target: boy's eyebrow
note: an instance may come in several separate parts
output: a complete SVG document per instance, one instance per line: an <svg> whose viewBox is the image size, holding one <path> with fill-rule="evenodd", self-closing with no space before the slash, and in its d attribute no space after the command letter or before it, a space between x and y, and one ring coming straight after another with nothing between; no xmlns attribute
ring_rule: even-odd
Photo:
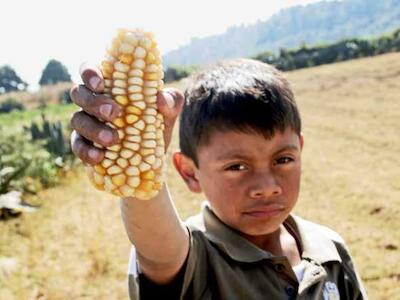
<svg viewBox="0 0 400 300"><path fill-rule="evenodd" d="M239 153L239 150L232 150L217 157L217 160L220 161L231 159L248 159L249 157L248 155L241 153L241 150ZM275 152L274 153L273 155L286 151L298 151L299 149L299 147L293 144L287 144Z"/></svg>
<svg viewBox="0 0 400 300"><path fill-rule="evenodd" d="M275 155L281 152L288 151L298 151L299 149L299 147L293 144L289 144L284 146L283 147L274 153L274 155Z"/></svg>

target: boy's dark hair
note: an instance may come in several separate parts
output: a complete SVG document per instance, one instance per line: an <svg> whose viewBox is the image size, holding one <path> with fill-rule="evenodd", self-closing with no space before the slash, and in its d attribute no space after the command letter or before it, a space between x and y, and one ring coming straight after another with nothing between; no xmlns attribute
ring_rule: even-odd
<svg viewBox="0 0 400 300"><path fill-rule="evenodd" d="M226 131L231 130L250 133L254 132L262 134L266 138L271 138L277 129L282 132L289 126L300 136L301 128L301 119L290 85L281 72L269 65L252 59L233 59L222 61L192 75L185 91L185 102L180 119L180 148L183 154L191 158L198 168L197 148L201 145L206 145L214 131Z"/></svg>

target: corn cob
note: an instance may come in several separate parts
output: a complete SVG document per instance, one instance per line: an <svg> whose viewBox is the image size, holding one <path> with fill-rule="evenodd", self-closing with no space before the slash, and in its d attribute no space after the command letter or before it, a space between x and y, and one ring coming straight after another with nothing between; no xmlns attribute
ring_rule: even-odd
<svg viewBox="0 0 400 300"><path fill-rule="evenodd" d="M101 163L93 166L85 165L89 178L95 187L101 190L105 190L117 196L130 197L146 200L155 197L161 188L164 171L164 145L163 132L164 128L163 117L157 110L156 99L156 93L163 88L163 75L160 54L152 33L141 30L125 30L121 29L113 40L102 63L100 68L105 81L105 88L104 92L120 105L123 111L122 115L111 122L105 123L111 127L117 129L120 143L105 149L105 157ZM96 143L93 145L101 148L105 148Z"/></svg>

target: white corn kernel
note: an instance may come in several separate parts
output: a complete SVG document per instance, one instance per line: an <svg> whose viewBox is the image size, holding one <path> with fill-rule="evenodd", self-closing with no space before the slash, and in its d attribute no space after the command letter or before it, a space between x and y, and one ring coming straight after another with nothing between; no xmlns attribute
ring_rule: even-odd
<svg viewBox="0 0 400 300"><path fill-rule="evenodd" d="M136 176L140 174L139 168L135 166L131 166L127 168L125 172L128 176Z"/></svg>
<svg viewBox="0 0 400 300"><path fill-rule="evenodd" d="M139 164L139 169L142 173L143 172L147 171L151 169L151 165L148 164L144 162L143 162Z"/></svg>
<svg viewBox="0 0 400 300"><path fill-rule="evenodd" d="M129 177L128 180L128 185L134 188L138 187L140 184L140 178L138 177Z"/></svg>
<svg viewBox="0 0 400 300"><path fill-rule="evenodd" d="M130 87L129 85L128 92L131 93L141 93L142 91L142 87L137 85L131 85Z"/></svg>
<svg viewBox="0 0 400 300"><path fill-rule="evenodd" d="M150 50L152 46L152 42L151 39L147 38L142 38L144 39L141 39L139 44L144 48L147 50Z"/></svg>
<svg viewBox="0 0 400 300"><path fill-rule="evenodd" d="M110 175L119 174L122 172L122 169L119 167L115 165L111 166L111 167L107 169L107 173Z"/></svg>
<svg viewBox="0 0 400 300"><path fill-rule="evenodd" d="M157 101L157 96L155 95L148 95L145 97L145 101L150 104L156 103Z"/></svg>
<svg viewBox="0 0 400 300"><path fill-rule="evenodd" d="M119 188L122 194L126 197L130 197L134 196L135 192L135 190L131 187L128 185L124 185L120 187Z"/></svg>
<svg viewBox="0 0 400 300"><path fill-rule="evenodd" d="M148 132L156 132L156 127L152 124L147 124L145 130L143 131Z"/></svg>
<svg viewBox="0 0 400 300"><path fill-rule="evenodd" d="M130 67L130 66L120 62L116 62L114 65L115 70L119 71L117 72L127 73L129 71Z"/></svg>
<svg viewBox="0 0 400 300"><path fill-rule="evenodd" d="M143 91L144 95L149 96L156 95L158 91L157 90L156 88L145 88Z"/></svg>
<svg viewBox="0 0 400 300"><path fill-rule="evenodd" d="M144 112L145 115L150 115L156 117L157 115L157 110L154 108L149 107L145 109Z"/></svg>
<svg viewBox="0 0 400 300"><path fill-rule="evenodd" d="M133 166L138 166L142 160L141 154L140 156L138 153L135 153L131 159L130 158L129 163Z"/></svg>
<svg viewBox="0 0 400 300"><path fill-rule="evenodd" d="M156 122L156 118L154 116L148 115L144 115L143 117L143 121L144 120L146 124L154 124Z"/></svg>
<svg viewBox="0 0 400 300"><path fill-rule="evenodd" d="M134 154L134 152L128 149L122 149L120 152L120 156L126 159L127 159L131 158Z"/></svg>
<svg viewBox="0 0 400 300"><path fill-rule="evenodd" d="M126 54L130 53L134 50L134 46L132 44L126 43L122 43L119 49L120 52L122 53L126 53Z"/></svg>
<svg viewBox="0 0 400 300"><path fill-rule="evenodd" d="M126 90L121 88L115 87L111 90L112 94L117 95L125 95L127 94Z"/></svg>
<svg viewBox="0 0 400 300"><path fill-rule="evenodd" d="M137 121L137 122L133 124L134 128L135 128L142 131L145 127L145 122L142 120L141 120Z"/></svg>
<svg viewBox="0 0 400 300"><path fill-rule="evenodd" d="M114 87L125 88L127 87L127 85L126 81L118 79L119 80L115 80L114 83Z"/></svg>
<svg viewBox="0 0 400 300"><path fill-rule="evenodd" d="M131 94L129 95L129 99L132 101L139 101L144 99L144 98L143 94L135 93L136 94Z"/></svg>
<svg viewBox="0 0 400 300"><path fill-rule="evenodd" d="M156 157L155 155L150 155L144 158L145 163L146 162L152 165L153 165L154 161L155 163Z"/></svg>
<svg viewBox="0 0 400 300"><path fill-rule="evenodd" d="M111 159L111 160L115 160L118 156L119 155L115 152L106 150L105 153L105 157Z"/></svg>
<svg viewBox="0 0 400 300"><path fill-rule="evenodd" d="M156 137L156 133L154 132L145 132L143 135L143 139L152 139L154 140L158 137Z"/></svg>
<svg viewBox="0 0 400 300"><path fill-rule="evenodd" d="M113 161L109 159L103 159L103 162L102 160L101 165L105 168L106 168L110 167L113 163Z"/></svg>
<svg viewBox="0 0 400 300"><path fill-rule="evenodd" d="M138 151L140 149L140 145L138 143L128 142L123 142L123 144L124 148L134 151Z"/></svg>
<svg viewBox="0 0 400 300"><path fill-rule="evenodd" d="M142 148L139 150L139 154L143 156L144 157L150 155L155 154L155 149L151 148Z"/></svg>
<svg viewBox="0 0 400 300"><path fill-rule="evenodd" d="M109 150L110 150L114 152L118 152L121 148L122 147L118 144L116 144L114 145L106 148Z"/></svg>
<svg viewBox="0 0 400 300"><path fill-rule="evenodd" d="M126 129L125 129L127 134L130 135L140 135L141 133L142 132L138 129L133 127L128 126L130 127L126 127Z"/></svg>
<svg viewBox="0 0 400 300"><path fill-rule="evenodd" d="M127 159L122 158L118 158L116 161L119 166L124 169L128 166L128 162Z"/></svg>
<svg viewBox="0 0 400 300"><path fill-rule="evenodd" d="M141 47L136 47L135 52L134 50L134 54L135 58L141 59L146 57L146 53L147 54L145 49Z"/></svg>
<svg viewBox="0 0 400 300"><path fill-rule="evenodd" d="M114 72L112 75L114 80L115 79L119 79L126 80L128 78L127 74L120 72Z"/></svg>
<svg viewBox="0 0 400 300"><path fill-rule="evenodd" d="M132 67L136 69L142 69L140 70L144 69L146 64L144 60L140 59L137 59L133 62Z"/></svg>
<svg viewBox="0 0 400 300"><path fill-rule="evenodd" d="M159 67L155 64L149 64L151 65L147 65L144 70L146 72L152 73L153 72L157 72L159 71Z"/></svg>
<svg viewBox="0 0 400 300"><path fill-rule="evenodd" d="M158 145L157 144L155 140L146 140L142 141L141 145L146 148L154 148Z"/></svg>
<svg viewBox="0 0 400 300"><path fill-rule="evenodd" d="M128 79L128 83L131 85L137 85L142 86L144 83L143 79L139 77L131 77Z"/></svg>
<svg viewBox="0 0 400 300"><path fill-rule="evenodd" d="M132 102L132 105L142 110L144 110L146 107L146 103L143 101L134 101L136 102Z"/></svg>
<svg viewBox="0 0 400 300"><path fill-rule="evenodd" d="M126 140L131 142L140 143L141 141L141 136L139 135L130 135L126 137Z"/></svg>
<svg viewBox="0 0 400 300"><path fill-rule="evenodd" d="M157 88L158 86L158 82L156 81L145 81L144 86L147 87Z"/></svg>
<svg viewBox="0 0 400 300"><path fill-rule="evenodd" d="M128 74L131 77L138 77L140 78L144 76L144 74L143 70L139 69L133 69L129 71Z"/></svg>

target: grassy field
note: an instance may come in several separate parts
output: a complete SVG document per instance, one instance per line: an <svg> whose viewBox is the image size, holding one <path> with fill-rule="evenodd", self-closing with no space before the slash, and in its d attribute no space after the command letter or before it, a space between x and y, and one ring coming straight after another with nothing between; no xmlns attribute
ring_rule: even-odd
<svg viewBox="0 0 400 300"><path fill-rule="evenodd" d="M303 118L305 145L303 152L303 166L302 191L295 212L304 217L331 227L340 233L346 240L367 288L370 299L400 299L400 158L400 54L390 54L377 57L364 59L286 73L292 83ZM0 270L0 299L127 299L126 275L128 259L129 243L122 225L117 198L98 191L91 187L82 168L64 178L62 186L44 191L40 195L42 206L38 212L0 223L0 258L14 258L14 264L10 263L8 269ZM183 219L197 212L203 196L191 196L170 164L168 182L180 214ZM53 112L66 119L74 109L66 105L65 111ZM4 121L5 116L0 116L0 124L14 127L20 125L12 120ZM176 134L170 150L179 147Z"/></svg>

